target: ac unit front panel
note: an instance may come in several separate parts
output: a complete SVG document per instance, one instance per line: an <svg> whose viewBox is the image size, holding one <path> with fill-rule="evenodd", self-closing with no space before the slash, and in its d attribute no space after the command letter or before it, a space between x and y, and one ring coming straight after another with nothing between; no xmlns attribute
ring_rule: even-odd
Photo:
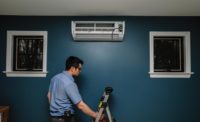
<svg viewBox="0 0 200 122"><path fill-rule="evenodd" d="M124 35L124 30L125 22L123 21L118 22L114 21L72 21L72 33L74 40L122 40Z"/></svg>
<svg viewBox="0 0 200 122"><path fill-rule="evenodd" d="M123 33L119 32L103 31L75 31L76 34L83 34L81 35L86 34L86 35L91 34L95 34L93 35L97 34L99 35L102 34L110 34L108 35L118 34L119 36L119 34L123 35Z"/></svg>
<svg viewBox="0 0 200 122"><path fill-rule="evenodd" d="M112 41L118 41L122 39L117 35L112 36L108 35L103 35L105 36L99 35L77 35L75 39L74 37L74 40L80 40L78 41L84 40L85 42L85 40L89 41L93 40L91 41L104 40L105 42L105 40L109 41L107 40Z"/></svg>
<svg viewBox="0 0 200 122"><path fill-rule="evenodd" d="M95 27L97 28L91 27L76 27L75 31L77 32L80 31L97 31L95 32L102 31L107 31L111 32L115 31L116 32L120 32L119 29L117 29L109 27Z"/></svg>

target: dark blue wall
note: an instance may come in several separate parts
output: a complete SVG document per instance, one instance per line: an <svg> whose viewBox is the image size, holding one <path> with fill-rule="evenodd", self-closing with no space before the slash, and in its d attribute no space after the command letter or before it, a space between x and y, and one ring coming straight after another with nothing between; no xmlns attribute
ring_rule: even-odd
<svg viewBox="0 0 200 122"><path fill-rule="evenodd" d="M0 16L0 71L5 71L6 61L6 30L31 30L48 31L48 55L47 66L48 72L47 77L39 78L6 77L4 73L0 73L0 105L8 105L11 107L10 112L10 122L49 122L48 104L46 95L48 90L49 82L52 76L64 70L64 65L66 57L73 55L80 57L86 62L79 78L77 78L77 83L84 100L92 109L97 109L98 101L102 94L105 86L112 86L114 89L113 95L110 100L110 109L117 122L199 122L200 120L200 72L200 45L200 17L133 17L129 16L113 17L46 17ZM153 79L149 77L149 31L191 31L191 43L192 71L196 73L190 79L175 79L171 78L161 79ZM126 24L125 37L123 42L74 42L71 35L71 20L125 20ZM90 118L79 111L78 110L79 122L89 122Z"/></svg>

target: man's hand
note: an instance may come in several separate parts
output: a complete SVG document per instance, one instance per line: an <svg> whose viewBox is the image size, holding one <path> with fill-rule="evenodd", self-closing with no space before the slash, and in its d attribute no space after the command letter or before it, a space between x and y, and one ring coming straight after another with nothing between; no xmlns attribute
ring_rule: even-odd
<svg viewBox="0 0 200 122"><path fill-rule="evenodd" d="M104 114L102 114L100 118L100 121L101 122L101 120L104 120ZM98 112L96 112L96 119L98 116Z"/></svg>
<svg viewBox="0 0 200 122"><path fill-rule="evenodd" d="M104 114L102 114L100 118L100 122L102 120L104 120Z"/></svg>

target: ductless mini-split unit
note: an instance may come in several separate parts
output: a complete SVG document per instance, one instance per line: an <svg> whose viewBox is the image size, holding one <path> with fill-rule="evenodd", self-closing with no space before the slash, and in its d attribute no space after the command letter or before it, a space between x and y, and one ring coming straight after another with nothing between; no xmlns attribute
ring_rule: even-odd
<svg viewBox="0 0 200 122"><path fill-rule="evenodd" d="M71 26L73 39L79 41L122 41L124 36L125 30L125 22L123 21L72 21Z"/></svg>

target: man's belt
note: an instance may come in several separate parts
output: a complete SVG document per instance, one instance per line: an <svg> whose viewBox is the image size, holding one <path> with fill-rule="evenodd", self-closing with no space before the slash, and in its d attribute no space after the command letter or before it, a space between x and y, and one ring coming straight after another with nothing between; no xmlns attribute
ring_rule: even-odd
<svg viewBox="0 0 200 122"><path fill-rule="evenodd" d="M74 116L74 114L72 114L70 110L66 110L68 111L65 111L63 116L50 116L53 118L69 118Z"/></svg>
<svg viewBox="0 0 200 122"><path fill-rule="evenodd" d="M51 116L51 118L60 119L64 119L64 116Z"/></svg>

